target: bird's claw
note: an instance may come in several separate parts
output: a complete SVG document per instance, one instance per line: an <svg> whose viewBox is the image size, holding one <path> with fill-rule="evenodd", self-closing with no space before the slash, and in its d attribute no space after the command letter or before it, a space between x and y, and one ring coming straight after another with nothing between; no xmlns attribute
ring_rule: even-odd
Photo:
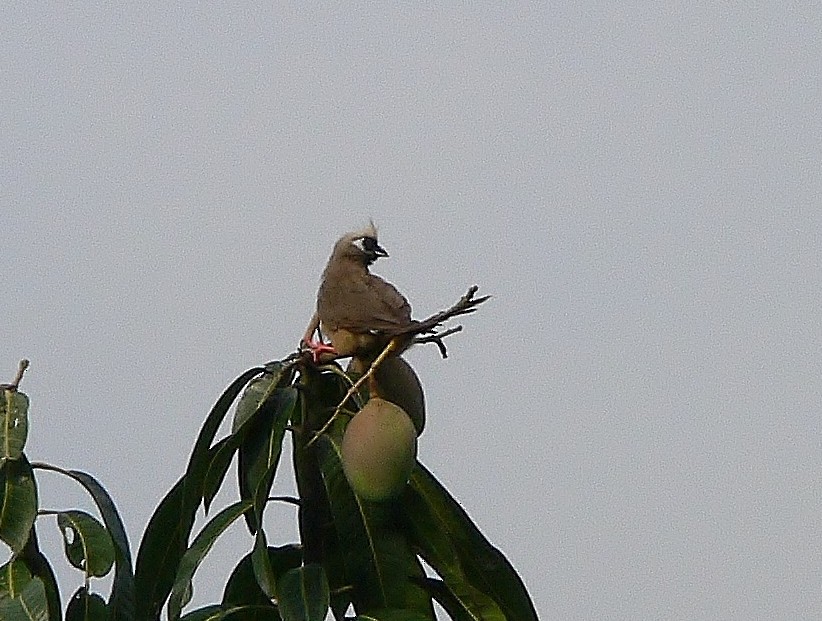
<svg viewBox="0 0 822 621"><path fill-rule="evenodd" d="M312 359L315 364L319 364L323 355L326 354L331 354L336 356L338 352L336 350L333 346L318 340L316 341L312 340L304 341L301 344L305 351L309 351L311 353Z"/></svg>

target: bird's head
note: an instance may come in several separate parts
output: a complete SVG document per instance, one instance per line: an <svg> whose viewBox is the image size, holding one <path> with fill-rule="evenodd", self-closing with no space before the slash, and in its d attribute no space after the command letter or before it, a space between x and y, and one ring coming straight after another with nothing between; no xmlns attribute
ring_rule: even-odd
<svg viewBox="0 0 822 621"><path fill-rule="evenodd" d="M368 266L375 262L377 258L390 256L379 244L377 238L377 231L372 221L368 226L361 230L348 233L338 240L331 258L354 261L363 265Z"/></svg>

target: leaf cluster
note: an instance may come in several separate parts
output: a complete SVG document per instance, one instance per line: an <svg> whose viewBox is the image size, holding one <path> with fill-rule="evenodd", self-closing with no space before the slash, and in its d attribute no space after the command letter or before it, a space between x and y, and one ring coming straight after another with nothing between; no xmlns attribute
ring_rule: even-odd
<svg viewBox="0 0 822 621"><path fill-rule="evenodd" d="M483 536L458 503L424 466L418 462L402 495L391 501L371 504L352 492L343 470L340 446L348 416L331 417L352 382L335 362L318 368L298 355L246 371L230 384L210 410L195 442L185 472L157 506L145 530L133 570L128 541L114 503L97 481L84 472L28 462L23 451L27 430L28 398L14 386L4 386L0 414L0 537L12 550L13 558L0 569L0 620L33 620L62 619L60 596L51 566L38 547L35 524L39 508L34 470L39 469L61 473L83 486L95 502L101 519L80 511L43 512L56 514L68 563L83 573L85 583L69 598L65 620L118 620L155 621L164 612L169 620L321 621L331 612L337 621L355 617L384 621L435 621L435 602L454 620L529 621L538 618L522 581L505 557ZM252 542L251 550L237 560L218 602L189 611L195 574L219 537L234 523L243 522ZM265 530L264 517L268 505L279 501L297 505L299 542ZM290 440L296 497L271 496L286 440ZM217 509L213 504L236 460L236 501ZM93 580L110 574L115 572L108 598L92 589ZM229 434L218 438L218 432L232 409L234 413ZM208 517L202 526L195 528L200 510Z"/></svg>
<svg viewBox="0 0 822 621"><path fill-rule="evenodd" d="M51 565L39 548L35 523L39 516L54 515L64 540L64 549L68 563L83 573L84 581L71 597L65 611L65 621L117 621L134 619L134 580L130 549L122 521L111 498L98 481L86 473L38 463L30 463L24 452L28 429L29 398L18 390L19 376L15 383L2 385L0 400L0 539L12 550L12 558L0 568L0 619L7 621L35 621L58 620L63 618L59 589ZM96 505L102 520L79 510L53 511L40 511L35 473L37 469L57 472L79 483L90 495ZM91 590L91 579L107 576L113 569L115 574L108 600Z"/></svg>
<svg viewBox="0 0 822 621"><path fill-rule="evenodd" d="M380 503L365 502L352 491L343 471L340 447L347 417L327 423L352 382L335 363L318 368L297 357L248 371L232 383L209 414L192 453L186 473L164 499L146 530L137 559L138 620L155 619L166 601L169 619L224 618L323 620L329 610L341 621L351 609L362 619L421 621L435 619L434 601L458 621L483 619L505 621L537 619L525 586L503 555L486 540L457 502L426 468L418 463L404 493L395 501ZM182 615L182 610L191 595L191 579L200 561L226 527L243 515L254 549L236 565L219 604ZM267 503L285 500L269 496L278 469L283 442L289 436L298 498L288 500L298 505L300 542L280 541L261 527ZM209 508L236 454L239 500L215 515L189 543L198 506ZM230 435L215 441L215 432L240 393ZM316 431L326 430L314 443Z"/></svg>

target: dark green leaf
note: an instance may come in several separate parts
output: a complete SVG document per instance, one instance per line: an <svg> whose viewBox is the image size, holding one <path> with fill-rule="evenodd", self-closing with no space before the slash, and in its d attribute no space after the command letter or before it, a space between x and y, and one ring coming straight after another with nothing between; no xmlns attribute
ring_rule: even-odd
<svg viewBox="0 0 822 621"><path fill-rule="evenodd" d="M205 525L190 547L182 557L168 603L168 616L172 621L179 618L183 607L190 599L192 591L191 581L197 569L220 535L253 504L248 501L239 501L224 509Z"/></svg>
<svg viewBox="0 0 822 621"><path fill-rule="evenodd" d="M182 617L180 621L281 621L275 607L250 605L236 606L211 605L188 613Z"/></svg>
<svg viewBox="0 0 822 621"><path fill-rule="evenodd" d="M247 371L235 380L224 392L213 407L204 424L193 449L186 472L161 501L151 518L141 541L136 566L137 621L153 621L158 617L163 604L171 590L179 563L187 547L189 536L193 527L197 508L202 498L204 480L209 466L219 448L208 449L218 428L235 398L250 379L259 374L263 369L255 368Z"/></svg>
<svg viewBox="0 0 822 621"><path fill-rule="evenodd" d="M279 610L283 621L324 621L330 605L330 595L328 581L322 566L317 564L312 564L289 570L277 581L277 597Z"/></svg>
<svg viewBox="0 0 822 621"><path fill-rule="evenodd" d="M37 489L31 466L25 456L21 455L20 459L5 462L0 469L0 539L10 546L14 554L21 551L27 540L35 519L38 506Z"/></svg>
<svg viewBox="0 0 822 621"><path fill-rule="evenodd" d="M318 443L321 470L338 535L344 541L343 552L346 573L353 587L353 599L356 610L370 610L388 608L409 608L433 618L430 600L410 578L418 572L416 557L409 547L396 514L396 506L392 503L368 503L359 498L351 491L342 469L339 439L325 434Z"/></svg>
<svg viewBox="0 0 822 621"><path fill-rule="evenodd" d="M251 429L251 425L261 412L265 411L264 404L268 405L268 411L272 409L269 401L283 381L291 379L291 366L278 362L267 365L264 374L251 380L246 386L238 402L233 421L231 435L221 441L221 445L209 464L205 475L203 497L205 507L207 511L225 476L234 454L242 444ZM253 488L249 495L241 498L252 497Z"/></svg>
<svg viewBox="0 0 822 621"><path fill-rule="evenodd" d="M269 440L264 446L267 450L260 454L259 465L267 464L267 468L259 476L254 493L253 524L262 525L264 511L268 501L268 497L278 466L285 426L291 415L296 401L297 393L293 387L275 391L273 398L274 402L271 411L273 418ZM273 598L276 590L276 576L268 552L268 548L264 530L260 526L256 531L254 548L252 552L252 564L257 581L261 589L268 597ZM270 398L265 404L271 403Z"/></svg>
<svg viewBox="0 0 822 621"><path fill-rule="evenodd" d="M22 559L12 559L0 568L0 601L5 597L15 597L32 578L32 574Z"/></svg>
<svg viewBox="0 0 822 621"><path fill-rule="evenodd" d="M274 599L276 590L276 578L270 559L264 530L260 528L255 535L255 543L251 554L252 566L256 580L260 588L269 599Z"/></svg>
<svg viewBox="0 0 822 621"><path fill-rule="evenodd" d="M238 480L241 499L250 499L259 496L262 488L266 497L274 479L280 458L285 431L297 401L297 389L290 387L278 388L272 392L265 388L268 382L260 380L261 387L256 388L249 400L256 408L250 413L245 411L240 431L245 431L244 440L239 450ZM255 512L248 512L246 518L250 532L255 533L260 523ZM259 401L258 390L267 395L264 401ZM238 416L242 413L238 409Z"/></svg>
<svg viewBox="0 0 822 621"><path fill-rule="evenodd" d="M223 605L230 604L270 604L271 601L260 588L257 582L253 567L251 554L248 554L236 565L227 582L224 590L222 602Z"/></svg>
<svg viewBox="0 0 822 621"><path fill-rule="evenodd" d="M299 567L302 562L302 552L300 544L288 544L281 546L272 546L268 548L269 560L276 580L279 580L283 574L292 569Z"/></svg>
<svg viewBox="0 0 822 621"><path fill-rule="evenodd" d="M432 549L432 540L437 539L435 531L447 533L447 538L455 550L461 579L477 591L491 597L507 618L525 621L537 621L537 614L532 601L521 579L503 554L486 539L459 504L427 469L419 464L411 478L409 489L403 498L404 513L411 517L423 518L416 529L416 543L422 548ZM452 593L457 588L435 563L446 561L445 571L453 567L453 558L441 558L433 562L422 555L445 580ZM445 557L449 557L452 553L445 549Z"/></svg>
<svg viewBox="0 0 822 621"><path fill-rule="evenodd" d="M68 559L73 566L86 572L87 576L101 577L107 575L114 563L114 549L110 535L103 525L94 517L81 511L58 512L57 521L63 535L65 551Z"/></svg>
<svg viewBox="0 0 822 621"><path fill-rule="evenodd" d="M16 597L0 600L0 618L4 621L48 621L48 607L45 586L40 578L32 578Z"/></svg>
<svg viewBox="0 0 822 621"><path fill-rule="evenodd" d="M95 594L89 593L85 587L81 587L75 593L69 603L66 612L66 621L107 621L108 615L108 608L105 601L99 595Z"/></svg>
<svg viewBox="0 0 822 621"><path fill-rule="evenodd" d="M106 528L114 545L115 573L109 603L109 621L130 621L134 618L135 608L135 585L130 548L127 536L122 521L111 497L102 485L93 477L84 472L76 470L70 470L65 472L80 483L90 494L99 510Z"/></svg>
<svg viewBox="0 0 822 621"><path fill-rule="evenodd" d="M339 377L333 373L322 373L309 367L304 372L301 377L299 406L292 417L296 430L293 436L293 463L300 500L299 521L300 535L303 548L304 563L323 563L332 593L331 604L335 619L342 620L352 601L352 590L344 588L350 584L347 576L340 541L338 537L317 458L317 446L306 447L314 432L324 425L337 403L344 397L345 389ZM332 426L331 432L341 434L340 427Z"/></svg>
<svg viewBox="0 0 822 621"><path fill-rule="evenodd" d="M263 592L258 583L253 569L252 554L250 553L239 562L228 579L223 596L223 604L267 604L272 607L271 599ZM269 565L273 574L275 583L287 570L300 566L302 559L302 553L299 545L291 544L286 546L274 547L268 547Z"/></svg>
<svg viewBox="0 0 822 621"><path fill-rule="evenodd" d="M401 609L383 609L357 615L356 621L428 621L431 618L414 611Z"/></svg>
<svg viewBox="0 0 822 621"><path fill-rule="evenodd" d="M17 597L25 589L27 584L31 581L31 573L25 563L19 559L12 559L0 568L0 601L9 597Z"/></svg>
<svg viewBox="0 0 822 621"><path fill-rule="evenodd" d="M241 444L242 437L238 435L231 435L219 441L212 449L213 457L207 468L203 485L203 501L205 512L209 512L213 499L217 495L239 445Z"/></svg>
<svg viewBox="0 0 822 621"><path fill-rule="evenodd" d="M415 498L415 490L407 490L403 498L406 516L409 524L409 531L417 547L417 551L423 558L443 579L448 588L472 621L506 621L505 616L492 598L472 585L466 577L457 552L447 532L438 521L422 498Z"/></svg>
<svg viewBox="0 0 822 621"><path fill-rule="evenodd" d="M159 504L149 521L140 544L135 571L135 586L138 621L153 621L159 617L160 610L172 587L179 563L186 548L188 536L194 522L194 510L187 516L181 515L184 490L184 476L176 483Z"/></svg>
<svg viewBox="0 0 822 621"><path fill-rule="evenodd" d="M249 370L233 381L220 397L209 413L201 429L190 457L184 480L183 506L186 514L197 507L202 499L203 484L208 468L214 457L214 452L210 449L217 431L232 404L243 388L249 381L264 370L258 367Z"/></svg>
<svg viewBox="0 0 822 621"><path fill-rule="evenodd" d="M474 621L475 617L473 613L464 606L462 601L453 594L442 580L430 578L424 578L418 581L423 587L443 608L449 616L452 621Z"/></svg>
<svg viewBox="0 0 822 621"><path fill-rule="evenodd" d="M44 585L48 606L48 614L50 621L60 621L62 614L62 608L59 591L55 575L48 561L39 549L35 525L31 529L29 538L18 558L24 562L30 571L32 576L40 578Z"/></svg>
<svg viewBox="0 0 822 621"><path fill-rule="evenodd" d="M29 405L29 399L24 393L6 388L0 396L0 465L7 460L15 460L21 457L26 440L28 428L28 420L27 416Z"/></svg>
<svg viewBox="0 0 822 621"><path fill-rule="evenodd" d="M279 365L274 373L266 372L249 382L238 402L232 424L232 434L237 433L256 415L264 403L269 400L277 389L279 383L282 378L282 365Z"/></svg>

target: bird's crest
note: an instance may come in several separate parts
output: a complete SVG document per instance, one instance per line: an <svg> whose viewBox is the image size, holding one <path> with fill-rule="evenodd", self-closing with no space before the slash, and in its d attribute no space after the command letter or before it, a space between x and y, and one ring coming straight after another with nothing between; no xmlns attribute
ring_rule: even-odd
<svg viewBox="0 0 822 621"><path fill-rule="evenodd" d="M352 239L368 237L372 238L377 239L378 232L373 220L369 219L368 225L362 229L351 233L349 235Z"/></svg>

